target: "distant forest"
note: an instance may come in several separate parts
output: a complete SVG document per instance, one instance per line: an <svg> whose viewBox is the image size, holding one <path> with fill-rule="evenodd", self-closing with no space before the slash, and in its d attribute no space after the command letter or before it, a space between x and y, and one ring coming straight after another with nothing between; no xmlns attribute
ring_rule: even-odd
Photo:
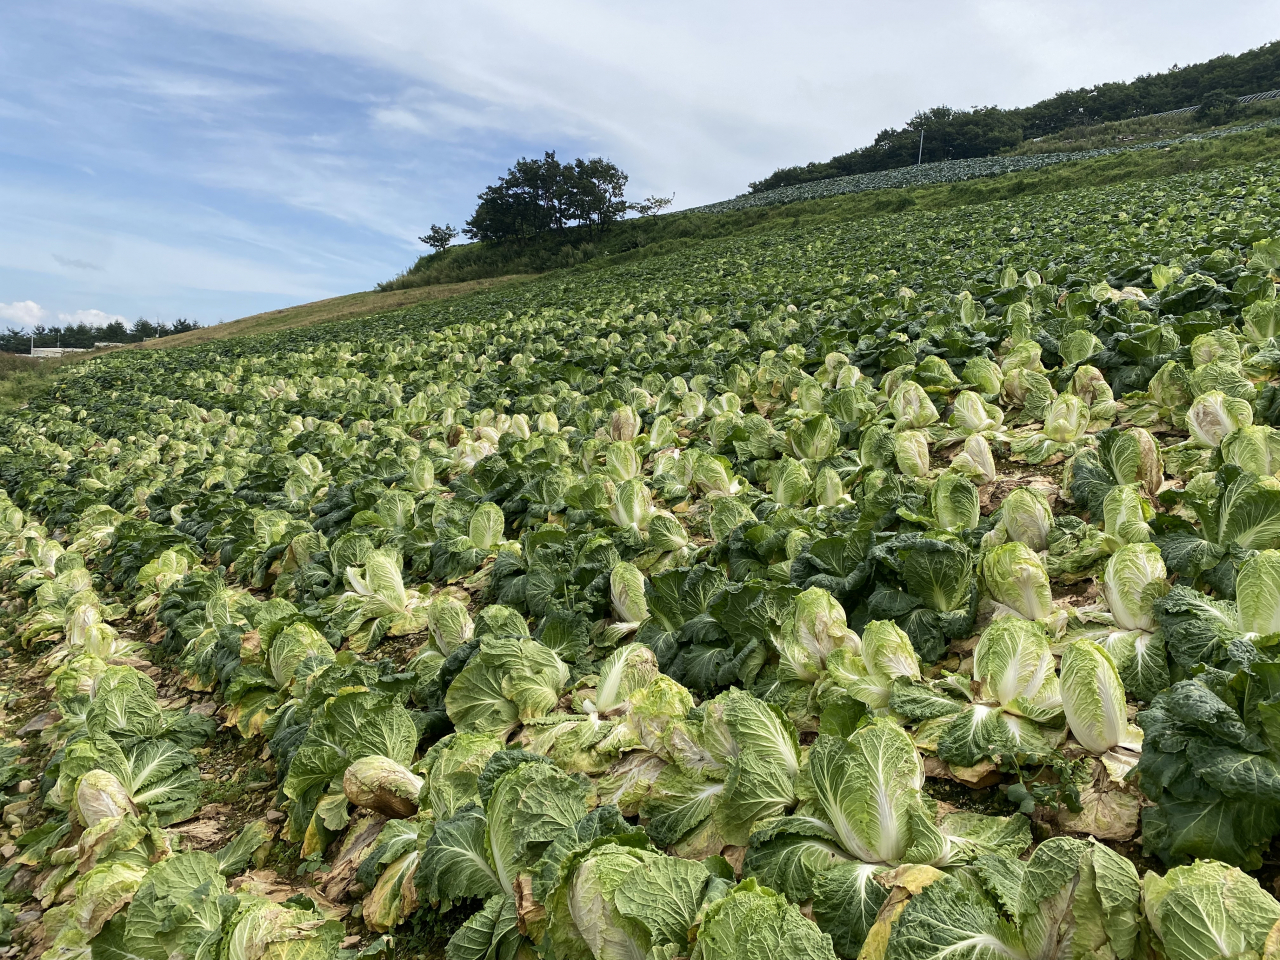
<svg viewBox="0 0 1280 960"><path fill-rule="evenodd" d="M103 326L92 326L84 323L47 326L41 324L27 330L11 328L0 334L0 352L29 354L32 345L39 347L51 347L92 348L95 343L133 343L197 329L200 324L186 319L179 319L170 324L154 322L140 318L129 327L119 320Z"/></svg>
<svg viewBox="0 0 1280 960"><path fill-rule="evenodd" d="M943 105L917 114L904 127L882 130L871 145L824 161L784 168L749 186L753 192L821 179L892 169L916 164L923 127L923 162L991 156L1026 141L1078 126L1132 118L1280 88L1280 40L1235 56L1226 55L1201 63L1140 77L1131 82L1115 82L1063 92L1025 108L1004 109L992 106L959 111Z"/></svg>

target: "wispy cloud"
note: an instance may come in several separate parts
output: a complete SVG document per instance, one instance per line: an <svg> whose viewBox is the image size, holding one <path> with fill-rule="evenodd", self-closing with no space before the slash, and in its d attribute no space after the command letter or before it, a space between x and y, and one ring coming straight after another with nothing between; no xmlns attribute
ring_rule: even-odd
<svg viewBox="0 0 1280 960"><path fill-rule="evenodd" d="M54 252L51 257L60 265L72 269L83 270L100 271L104 269L102 266L85 260L66 257Z"/></svg>
<svg viewBox="0 0 1280 960"><path fill-rule="evenodd" d="M150 69L136 65L127 72L98 78L103 87L112 87L138 94L143 101L216 101L219 105L242 104L247 101L264 98L276 92L272 85L240 81L231 78L187 73L177 69Z"/></svg>

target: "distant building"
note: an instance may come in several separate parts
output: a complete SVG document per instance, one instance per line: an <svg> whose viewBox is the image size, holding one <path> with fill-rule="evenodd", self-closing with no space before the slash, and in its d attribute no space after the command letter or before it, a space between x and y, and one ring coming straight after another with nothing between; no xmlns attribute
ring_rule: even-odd
<svg viewBox="0 0 1280 960"><path fill-rule="evenodd" d="M96 349L109 348L124 347L128 344L116 342L94 342L94 348Z"/></svg>
<svg viewBox="0 0 1280 960"><path fill-rule="evenodd" d="M59 358L66 354L81 352L87 352L88 348L55 347L51 348L47 347L31 349L31 356L38 359L49 358Z"/></svg>

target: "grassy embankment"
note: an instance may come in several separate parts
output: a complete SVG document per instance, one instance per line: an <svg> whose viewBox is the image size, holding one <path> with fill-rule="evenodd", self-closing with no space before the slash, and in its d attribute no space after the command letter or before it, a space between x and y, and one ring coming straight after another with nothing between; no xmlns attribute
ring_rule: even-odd
<svg viewBox="0 0 1280 960"><path fill-rule="evenodd" d="M43 389L53 381L55 373L68 361L58 360L38 361L25 356L4 353L0 353L0 414L18 406L31 396Z"/></svg>

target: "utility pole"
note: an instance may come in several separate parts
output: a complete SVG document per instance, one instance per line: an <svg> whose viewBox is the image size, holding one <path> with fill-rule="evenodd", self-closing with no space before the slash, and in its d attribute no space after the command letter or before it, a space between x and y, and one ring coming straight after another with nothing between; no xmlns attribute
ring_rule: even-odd
<svg viewBox="0 0 1280 960"><path fill-rule="evenodd" d="M922 161L922 157L924 133L924 128L922 125L920 136L918 158L917 165L921 165Z"/></svg>

